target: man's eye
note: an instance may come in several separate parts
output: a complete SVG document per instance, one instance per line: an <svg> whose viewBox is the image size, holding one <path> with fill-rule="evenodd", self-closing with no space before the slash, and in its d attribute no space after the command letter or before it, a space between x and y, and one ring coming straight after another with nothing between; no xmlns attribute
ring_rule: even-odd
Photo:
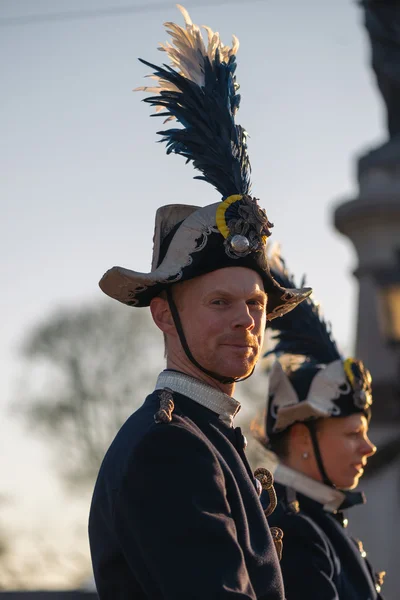
<svg viewBox="0 0 400 600"><path fill-rule="evenodd" d="M215 305L224 305L226 304L226 300L220 299L216 299L212 301L212 304Z"/></svg>
<svg viewBox="0 0 400 600"><path fill-rule="evenodd" d="M265 308L265 304L262 301L258 300L251 300L246 304L253 306L259 307L259 308L263 309Z"/></svg>

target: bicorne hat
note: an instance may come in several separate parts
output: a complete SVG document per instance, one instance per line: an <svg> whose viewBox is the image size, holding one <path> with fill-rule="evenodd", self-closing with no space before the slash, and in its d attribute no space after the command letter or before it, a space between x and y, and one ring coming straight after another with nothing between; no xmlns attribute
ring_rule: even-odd
<svg viewBox="0 0 400 600"><path fill-rule="evenodd" d="M178 5L185 21L185 29L173 23L165 23L173 42L161 45L160 49L166 52L173 65L159 67L145 61L141 61L153 70L152 77L159 85L138 89L155 94L143 100L155 108L157 114L167 117L165 122L175 119L181 126L159 132L167 147L167 154L180 154L202 174L195 179L201 179L213 185L222 197L221 201L201 208L179 204L160 207L156 215L152 268L150 272L142 273L120 267L113 267L101 278L100 287L109 296L130 306L148 306L152 298L172 285L221 268L236 266L246 267L259 272L268 295L267 316L269 320L286 313L295 307L311 293L310 288L294 289L283 287L271 276L266 253L266 241L272 226L257 199L251 196L250 169L245 130L235 123L235 115L239 107L240 98L235 75L238 41L234 36L232 47L224 46L218 34L207 27L208 45L204 43L200 28L192 22L186 10Z"/></svg>
<svg viewBox="0 0 400 600"><path fill-rule="evenodd" d="M271 438L274 434L284 431L295 422L309 422L324 417L343 417L357 412L364 413L369 420L372 401L371 376L361 361L351 358L345 358L340 354L331 333L331 328L321 316L320 308L311 298L307 299L291 313L267 325L274 333L275 347L265 355L275 355L276 359L270 371L268 401L266 419L266 437ZM271 258L271 274L281 286L294 286L293 278L289 275L284 262L276 251Z"/></svg>

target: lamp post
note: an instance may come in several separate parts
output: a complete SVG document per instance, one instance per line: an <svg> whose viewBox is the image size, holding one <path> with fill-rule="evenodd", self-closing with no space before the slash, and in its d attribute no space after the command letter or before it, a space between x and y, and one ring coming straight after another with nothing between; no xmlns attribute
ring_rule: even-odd
<svg viewBox="0 0 400 600"><path fill-rule="evenodd" d="M397 264L386 268L381 269L375 273L375 278L378 290L377 299L378 320L383 341L388 348L396 355L397 371L394 383L395 388L394 392L395 396L394 402L392 406L393 417L398 418L400 415L400 252L397 252Z"/></svg>
<svg viewBox="0 0 400 600"><path fill-rule="evenodd" d="M399 419L395 419L400 415L400 253L398 253L398 264L390 268L382 269L374 275L378 288L378 317L381 334L385 343L397 356L397 376L394 382L394 396L395 410L393 410L394 422ZM397 429L397 435L393 436L382 445L379 445L378 452L369 460L368 469L366 473L367 477L373 477L381 472L399 459L400 455L400 436Z"/></svg>
<svg viewBox="0 0 400 600"><path fill-rule="evenodd" d="M378 316L381 333L386 344L399 352L400 346L400 264L393 268L387 268L376 274L376 279L378 286Z"/></svg>

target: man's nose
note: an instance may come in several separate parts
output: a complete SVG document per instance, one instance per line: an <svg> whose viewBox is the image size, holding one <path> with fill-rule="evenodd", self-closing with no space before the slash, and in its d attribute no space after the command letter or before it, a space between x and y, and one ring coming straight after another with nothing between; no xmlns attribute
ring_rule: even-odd
<svg viewBox="0 0 400 600"><path fill-rule="evenodd" d="M234 327L241 327L247 329L253 329L255 323L250 311L249 306L245 303L240 303L236 308L233 324Z"/></svg>

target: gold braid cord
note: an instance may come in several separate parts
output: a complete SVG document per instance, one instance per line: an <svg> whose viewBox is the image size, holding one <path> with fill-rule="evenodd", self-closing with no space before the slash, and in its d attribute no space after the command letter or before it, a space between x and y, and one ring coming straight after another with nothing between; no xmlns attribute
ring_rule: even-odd
<svg viewBox="0 0 400 600"><path fill-rule="evenodd" d="M166 388L159 393L160 402L160 406L159 410L155 413L154 417L155 423L162 423L167 424L172 421L172 415L174 408L174 404L172 392L170 389Z"/></svg>
<svg viewBox="0 0 400 600"><path fill-rule="evenodd" d="M278 557L279 561L280 560L282 559L283 543L283 536L284 536L283 532L280 528L276 527L271 527L270 529L273 540Z"/></svg>
<svg viewBox="0 0 400 600"><path fill-rule="evenodd" d="M375 574L375 586L378 593L381 591L381 588L384 582L384 579L386 575L386 573L385 571L381 571L376 573Z"/></svg>
<svg viewBox="0 0 400 600"><path fill-rule="evenodd" d="M263 490L267 492L269 497L269 507L263 511L266 517L270 516L274 511L277 505L277 498L275 490L273 486L274 481L272 473L268 470L264 468L257 468L253 475L260 481ZM272 537L279 560L282 558L283 544L283 531L277 527L271 527L270 529Z"/></svg>
<svg viewBox="0 0 400 600"><path fill-rule="evenodd" d="M260 467L255 470L254 474L255 478L259 480L264 491L267 491L269 498L269 506L264 511L266 517L270 516L274 511L277 505L277 497L273 485L274 481L273 476L271 472L265 468Z"/></svg>

